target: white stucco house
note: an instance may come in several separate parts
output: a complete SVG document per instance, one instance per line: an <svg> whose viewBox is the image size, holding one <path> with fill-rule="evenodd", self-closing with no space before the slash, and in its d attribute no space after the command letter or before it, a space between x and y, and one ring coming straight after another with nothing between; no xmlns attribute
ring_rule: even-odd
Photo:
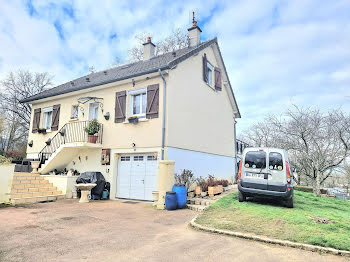
<svg viewBox="0 0 350 262"><path fill-rule="evenodd" d="M200 38L201 30L195 21L189 30L189 47L156 56L154 52L155 46L149 37L144 44L144 59L139 61L83 76L28 98L21 102L32 104L31 123L27 151L27 158L39 158L41 162L40 173L47 174L53 170L74 169L81 173L87 171L100 171L111 184L111 198L124 198L150 200L157 185L158 161L163 160L175 160L175 172L179 172L183 169L191 169L197 177L211 174L217 177L230 179L234 177L236 168L235 135L235 119L241 116L219 47L217 38L202 42ZM102 127L91 141L84 129L96 118Z"/></svg>

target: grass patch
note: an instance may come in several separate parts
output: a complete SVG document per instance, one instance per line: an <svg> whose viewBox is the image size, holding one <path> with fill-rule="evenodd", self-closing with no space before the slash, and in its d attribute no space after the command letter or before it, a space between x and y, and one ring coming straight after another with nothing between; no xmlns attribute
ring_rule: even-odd
<svg viewBox="0 0 350 262"><path fill-rule="evenodd" d="M328 247L350 251L350 201L333 198L322 197L318 197L313 194L299 191L294 191L294 208L290 209L285 207L279 202L263 199L249 199L245 202L241 203L237 201L237 193L228 195L220 199L203 212L198 218L196 222L205 226L241 232L252 233L285 240ZM331 220L330 224L324 224L312 221L314 217L323 217Z"/></svg>

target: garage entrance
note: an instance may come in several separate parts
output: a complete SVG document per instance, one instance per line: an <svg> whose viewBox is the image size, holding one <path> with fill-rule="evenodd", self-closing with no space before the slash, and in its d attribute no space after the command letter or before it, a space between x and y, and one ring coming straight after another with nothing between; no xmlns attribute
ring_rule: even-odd
<svg viewBox="0 0 350 262"><path fill-rule="evenodd" d="M152 200L152 191L157 190L157 179L158 161L153 154L131 154L127 155L122 155L119 159L118 165L117 180L117 191L116 198L123 198L141 200Z"/></svg>

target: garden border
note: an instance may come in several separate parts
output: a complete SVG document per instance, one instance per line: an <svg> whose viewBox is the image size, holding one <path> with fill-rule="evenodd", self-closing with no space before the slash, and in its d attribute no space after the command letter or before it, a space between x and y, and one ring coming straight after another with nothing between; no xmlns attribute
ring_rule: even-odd
<svg viewBox="0 0 350 262"><path fill-rule="evenodd" d="M195 221L200 214L197 214L190 222L190 226L197 229L208 232L226 235L237 237L245 239L258 241L261 242L296 248L316 252L320 252L343 256L350 257L350 251L334 249L335 248L330 248L313 245L294 242L286 240L281 240L257 235L238 232L226 230L217 229L203 226L196 223Z"/></svg>

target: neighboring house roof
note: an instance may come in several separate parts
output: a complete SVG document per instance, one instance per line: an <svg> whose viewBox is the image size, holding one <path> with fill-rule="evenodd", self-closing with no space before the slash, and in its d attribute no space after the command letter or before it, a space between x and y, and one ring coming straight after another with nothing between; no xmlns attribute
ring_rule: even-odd
<svg viewBox="0 0 350 262"><path fill-rule="evenodd" d="M196 54L200 51L215 43L217 44L217 39L216 37L212 39L201 43L195 47L188 47L171 52L156 56L148 60L131 63L109 69L94 73L89 74L53 88L44 91L38 94L29 97L20 101L22 103L26 103L71 92L77 91L122 80L147 74L156 72L160 69L161 70L170 69L190 57ZM232 89L231 90L233 97L234 97ZM226 73L227 75L226 68L224 68ZM86 81L88 77L89 81Z"/></svg>

